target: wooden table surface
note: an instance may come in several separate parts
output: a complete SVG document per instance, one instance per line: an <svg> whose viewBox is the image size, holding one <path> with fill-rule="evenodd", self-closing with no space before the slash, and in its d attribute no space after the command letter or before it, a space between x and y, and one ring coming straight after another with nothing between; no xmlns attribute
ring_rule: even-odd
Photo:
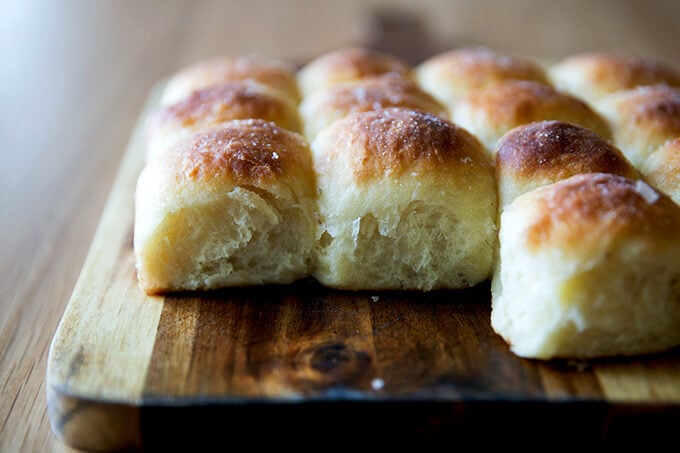
<svg viewBox="0 0 680 453"><path fill-rule="evenodd" d="M255 51L299 62L346 44L363 44L398 53L414 62L434 52L456 46L482 44L507 52L553 59L584 50L612 50L655 57L677 64L680 60L677 31L680 27L680 1L575 1L552 3L536 0L442 1L399 2L348 0L343 1L231 2L174 0L138 2L70 0L62 2L4 1L0 22L0 151L4 162L0 169L0 414L0 451L69 451L51 434L46 410L45 371L48 347L78 276L135 121L154 82L193 61L218 54L241 54Z"/></svg>

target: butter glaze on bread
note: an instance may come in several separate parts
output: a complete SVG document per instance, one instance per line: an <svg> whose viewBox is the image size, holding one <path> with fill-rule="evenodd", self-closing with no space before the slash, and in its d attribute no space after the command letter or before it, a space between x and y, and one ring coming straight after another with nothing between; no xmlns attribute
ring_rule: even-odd
<svg viewBox="0 0 680 453"><path fill-rule="evenodd" d="M219 57L203 60L186 67L175 74L167 83L161 99L161 104L172 104L185 98L195 91L206 87L231 81L253 80L269 87L275 89L295 103L300 99L296 77L296 68L291 64L285 61L258 55L247 55L234 58L226 57Z"/></svg>
<svg viewBox="0 0 680 453"><path fill-rule="evenodd" d="M561 357L585 358L658 352L680 344L680 208L668 197L640 180L633 180L610 174L590 173L569 178L529 192L515 199L501 214L499 259L492 283L492 326L509 344L513 352L523 357L546 359Z"/></svg>
<svg viewBox="0 0 680 453"><path fill-rule="evenodd" d="M298 82L303 96L307 96L319 89L329 87L339 83L357 80L367 77L376 76L388 73L394 73L406 77L410 77L411 71L410 65L403 60L394 56L366 48L360 47L346 47L322 55L311 61L298 72Z"/></svg>
<svg viewBox="0 0 680 453"><path fill-rule="evenodd" d="M261 119L274 122L281 127L296 132L301 132L301 124L296 105L277 91L250 80L223 83L195 91L186 98L176 103L159 108L151 117L147 129L147 160L156 158L178 141L200 130L236 119Z"/></svg>
<svg viewBox="0 0 680 453"><path fill-rule="evenodd" d="M651 153L668 141L680 136L680 88L673 88L663 85L658 85L617 92L605 98L598 103L597 107L609 121L612 127L614 143L618 146L635 167L640 168Z"/></svg>
<svg viewBox="0 0 680 453"><path fill-rule="evenodd" d="M495 241L495 225L496 199L492 165L488 162L481 145L473 136L442 118L402 107L350 114L323 130L312 144L315 170L318 178L320 223L317 235L319 246L314 277L327 286L348 289L425 289L469 287L490 277Z"/></svg>
<svg viewBox="0 0 680 453"><path fill-rule="evenodd" d="M678 204L680 204L680 136L677 139L670 141L663 145L649 156L642 167L642 172L650 183L667 194Z"/></svg>
<svg viewBox="0 0 680 453"><path fill-rule="evenodd" d="M315 222L314 192L315 187L310 150L302 137L263 120L235 120L219 126L199 132L176 144L175 149L148 163L139 177L136 194L136 215L134 243L138 277L141 287L149 293L272 283L290 283L309 274Z"/></svg>
<svg viewBox="0 0 680 453"><path fill-rule="evenodd" d="M530 60L497 52L486 47L455 49L437 54L427 59L417 66L415 70L417 80L420 85L447 106L454 105L459 99L472 93L499 83L511 80L527 80L550 84L547 75L541 66Z"/></svg>
<svg viewBox="0 0 680 453"><path fill-rule="evenodd" d="M337 120L353 113L392 107L402 107L416 109L439 116L446 117L446 109L437 101L412 81L393 73L389 73L381 76L369 77L358 80L337 84L326 88L320 89L303 99L299 108L300 114L304 121L305 135L309 140L313 140L320 130Z"/></svg>
<svg viewBox="0 0 680 453"><path fill-rule="evenodd" d="M560 89L593 103L610 94L619 91L632 89L641 86L664 84L671 86L680 86L680 71L662 62L647 58L603 53L583 53L567 57L550 68L548 73L554 85Z"/></svg>
<svg viewBox="0 0 680 453"><path fill-rule="evenodd" d="M493 155L499 139L509 130L520 125L543 120L557 120L572 123L592 130L604 138L609 140L611 133L607 121L584 102L577 98L540 83L527 81L508 81L472 94L464 98L453 107L451 116L454 122L477 136Z"/></svg>
<svg viewBox="0 0 680 453"><path fill-rule="evenodd" d="M499 143L496 155L496 174L499 196L499 204L501 208L513 201L516 197L536 188L579 174L590 173L610 173L634 179L641 177L637 171L616 147L591 130L568 123L556 121L542 121L516 127L504 135Z"/></svg>

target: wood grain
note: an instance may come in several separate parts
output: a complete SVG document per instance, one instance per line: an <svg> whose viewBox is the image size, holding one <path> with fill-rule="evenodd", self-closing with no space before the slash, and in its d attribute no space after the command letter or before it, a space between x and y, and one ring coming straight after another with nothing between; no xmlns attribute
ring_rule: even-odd
<svg viewBox="0 0 680 453"><path fill-rule="evenodd" d="M546 5L541 1L367 1L226 2L173 0L138 2L72 0L53 4L33 2L4 2L0 23L0 53L4 62L0 77L0 146L4 163L0 169L0 310L0 451L69 451L51 435L46 407L45 372L49 345L79 275L127 143L147 93L154 82L182 66L209 55L259 51L300 62L343 44L363 42L405 55L412 61L434 50L465 44L484 44L511 52L554 59L581 50L604 49L658 57L677 64L680 59L675 33L680 25L680 6L674 0L592 2L581 0ZM621 363L599 366L596 373L577 373L582 364L564 365L572 374L570 394L597 394L602 380L612 400L628 392L625 380L619 380ZM552 398L563 398L562 366L538 366L540 380ZM654 391L664 395L674 390L673 380L662 373L654 378ZM386 354L401 354L388 348Z"/></svg>

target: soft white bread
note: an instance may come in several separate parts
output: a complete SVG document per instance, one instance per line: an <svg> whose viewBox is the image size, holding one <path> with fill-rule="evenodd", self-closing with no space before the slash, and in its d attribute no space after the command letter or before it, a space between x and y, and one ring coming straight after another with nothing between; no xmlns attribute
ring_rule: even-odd
<svg viewBox="0 0 680 453"><path fill-rule="evenodd" d="M421 110L425 112L445 117L447 113L445 108L431 96L420 88L415 82L393 73L389 73L379 76L369 77L353 81L338 84L318 90L303 99L299 107L300 115L303 119L305 136L311 141L318 133L322 129L335 121L353 113L392 107L402 107Z"/></svg>
<svg viewBox="0 0 680 453"><path fill-rule="evenodd" d="M497 207L493 169L480 143L469 133L440 117L402 107L350 114L321 131L312 145L312 149L319 190L318 203L320 219L318 234L319 246L314 276L326 286L347 289L425 289L469 287L490 277L496 238L495 215Z"/></svg>
<svg viewBox="0 0 680 453"><path fill-rule="evenodd" d="M663 85L658 85L617 92L606 97L597 104L597 108L609 121L612 129L614 144L618 146L636 168L640 168L651 153L668 141L680 136L680 88L673 88Z"/></svg>
<svg viewBox="0 0 680 453"><path fill-rule="evenodd" d="M415 77L419 84L441 102L448 106L452 105L461 98L469 94L508 80L529 80L549 84L549 80L543 68L538 64L530 60L497 52L488 48L480 47L478 48L462 48L439 53L425 60L415 68Z"/></svg>
<svg viewBox="0 0 680 453"><path fill-rule="evenodd" d="M236 120L199 132L176 144L173 150L150 162L140 174L136 192L134 243L139 285L148 293L184 290L201 290L229 286L288 283L309 274L315 227L315 184L309 147L302 137L263 120Z"/></svg>
<svg viewBox="0 0 680 453"><path fill-rule="evenodd" d="M500 223L500 252L492 282L492 326L509 344L512 351L522 357L545 359L556 358L586 358L659 352L680 344L680 207L668 197L640 180L633 180L610 174L592 173L573 177L529 192L515 199L502 213Z"/></svg>
<svg viewBox="0 0 680 453"><path fill-rule="evenodd" d="M680 136L677 139L670 141L663 145L649 156L642 167L641 171L650 183L667 194L678 204L680 204Z"/></svg>
<svg viewBox="0 0 680 453"><path fill-rule="evenodd" d="M556 182L578 174L593 173L611 173L637 180L641 176L617 148L591 130L568 123L556 121L542 121L516 127L504 135L499 142L496 155L496 174L499 197L499 205L502 209L517 197L536 188Z"/></svg>
<svg viewBox="0 0 680 453"><path fill-rule="evenodd" d="M362 47L345 47L322 55L311 61L300 69L298 73L298 82L302 96L307 96L318 89L328 87L336 84L360 79L365 77L374 76L390 73L395 73L409 78L411 71L411 66L403 60L392 55Z"/></svg>
<svg viewBox="0 0 680 453"><path fill-rule="evenodd" d="M295 103L275 90L266 86L250 80L243 80L223 83L194 91L189 96L174 104L162 106L151 116L147 126L147 161L154 159L171 147L176 142L200 130L236 119L261 119L274 122L280 127L301 133L301 123Z"/></svg>
<svg viewBox="0 0 680 453"><path fill-rule="evenodd" d="M260 55L246 55L234 58L228 57L218 57L199 61L180 70L168 81L161 98L161 104L172 104L183 99L196 90L229 81L252 80L277 90L297 104L300 97L297 83L295 66L288 62Z"/></svg>
<svg viewBox="0 0 680 453"><path fill-rule="evenodd" d="M509 130L520 125L543 120L557 120L572 123L592 130L607 140L612 136L606 120L581 100L542 83L527 81L511 81L498 84L467 96L459 101L452 109L451 117L453 122L466 129L478 137L493 155L499 139Z"/></svg>
<svg viewBox="0 0 680 453"><path fill-rule="evenodd" d="M581 53L565 58L548 69L548 74L555 86L559 89L584 99L591 103L595 103L603 97L615 92L648 85L665 84L672 86L680 86L680 72L669 65L659 61L647 58L605 53Z"/></svg>

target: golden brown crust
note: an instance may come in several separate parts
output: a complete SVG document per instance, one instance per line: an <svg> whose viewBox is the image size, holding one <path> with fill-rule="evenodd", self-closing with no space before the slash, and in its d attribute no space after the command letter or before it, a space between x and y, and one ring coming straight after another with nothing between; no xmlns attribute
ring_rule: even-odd
<svg viewBox="0 0 680 453"><path fill-rule="evenodd" d="M329 111L338 111L346 114L392 107L403 107L420 110L437 115L446 116L446 109L437 101L423 90L414 82L396 74L391 73L380 76L368 77L363 79L335 85L317 93L319 101L315 108L318 112Z"/></svg>
<svg viewBox="0 0 680 453"><path fill-rule="evenodd" d="M672 196L676 202L680 202L680 137L666 143L653 153L649 157L643 168L643 172L650 182Z"/></svg>
<svg viewBox="0 0 680 453"><path fill-rule="evenodd" d="M433 56L421 63L421 68L425 69L438 67L439 71L449 74L451 78L464 81L472 88L479 89L505 80L527 80L549 84L545 71L535 62L525 59L500 53L484 47L477 48L461 48L448 51Z"/></svg>
<svg viewBox="0 0 680 453"><path fill-rule="evenodd" d="M222 83L198 90L194 92L186 98L174 104L163 107L155 114L151 121L151 128L170 129L215 125L219 123L236 119L261 119L274 122L283 128L299 132L301 127L296 107L289 99L263 85L247 80Z"/></svg>
<svg viewBox="0 0 680 453"><path fill-rule="evenodd" d="M565 68L572 67L585 73L588 80L601 91L610 93L616 91L625 90L645 85L666 84L673 86L680 86L680 72L661 62L647 58L600 53L585 53L568 57L556 65Z"/></svg>
<svg viewBox="0 0 680 453"><path fill-rule="evenodd" d="M617 110L620 121L619 127L628 128L628 127L643 128L651 133L659 135L668 139L680 135L680 89L659 85L643 87L614 94L614 105Z"/></svg>
<svg viewBox="0 0 680 453"><path fill-rule="evenodd" d="M331 85L337 83L360 79L366 77L380 75L387 73L394 73L404 76L408 76L411 70L410 65L397 57L362 47L347 47L322 55L309 63L301 69L300 74L307 94L318 88Z"/></svg>
<svg viewBox="0 0 680 453"><path fill-rule="evenodd" d="M204 60L191 65L179 71L169 82L166 95L170 95L171 101L177 101L198 89L229 81L253 80L262 84L278 90L296 102L299 96L294 66L280 60L267 58L261 56L249 55L235 58L221 57Z"/></svg>
<svg viewBox="0 0 680 453"><path fill-rule="evenodd" d="M225 178L237 184L266 184L288 173L309 167L309 152L306 142L297 134L281 128L268 121L251 119L249 120L235 120L197 133L178 143L174 149L161 157L160 163L178 183L212 180Z"/></svg>
<svg viewBox="0 0 680 453"><path fill-rule="evenodd" d="M554 119L574 123L590 129L608 139L612 136L607 122L584 102L577 98L562 92L542 83L527 81L507 81L468 96L461 102L466 104L472 110L486 113L486 117L495 124L505 127L511 127L536 121Z"/></svg>
<svg viewBox="0 0 680 453"><path fill-rule="evenodd" d="M638 177L638 173L618 149L591 130L568 123L557 121L542 121L516 127L507 133L499 143L496 156L496 167L498 171L509 172L519 178L548 178L556 180L583 173L610 173L632 178Z"/></svg>
<svg viewBox="0 0 680 453"><path fill-rule="evenodd" d="M332 140L337 146L331 145L325 148L329 154L343 154L329 157L327 164L332 165L332 160L347 159L353 162L354 179L357 184L369 183L382 175L399 176L407 172L420 172L435 171L466 165L489 165L482 146L477 139L466 131L439 117L416 110L401 108L390 108L353 114L334 124L330 130Z"/></svg>
<svg viewBox="0 0 680 453"><path fill-rule="evenodd" d="M670 198L639 180L633 180L616 175L599 173L581 174L531 192L534 203L538 203L535 216L527 229L527 245L535 251L545 245L551 246L557 244L568 249L579 250L586 246L588 239L600 243L620 237L635 237L648 242L661 244L669 238L677 238L680 230L680 208Z"/></svg>

